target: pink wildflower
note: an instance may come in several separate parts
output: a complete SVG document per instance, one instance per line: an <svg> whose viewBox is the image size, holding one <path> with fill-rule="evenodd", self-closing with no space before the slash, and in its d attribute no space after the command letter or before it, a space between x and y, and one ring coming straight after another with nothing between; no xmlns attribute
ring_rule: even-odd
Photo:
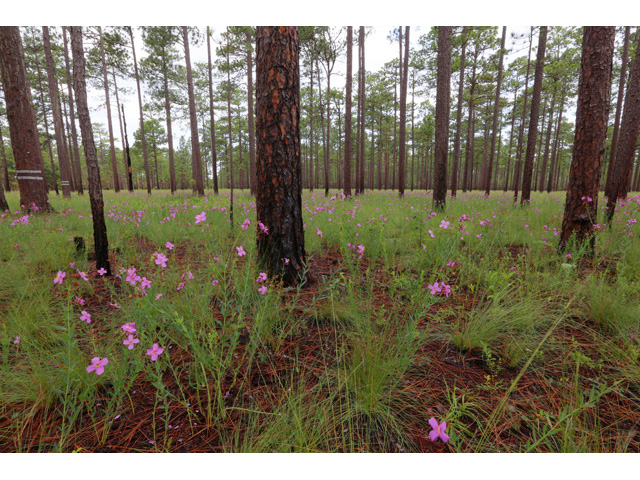
<svg viewBox="0 0 640 480"><path fill-rule="evenodd" d="M431 441L435 441L439 437L444 443L448 442L450 438L445 432L447 426L446 421L439 425L435 418L431 417L429 423L433 430L429 433Z"/></svg>
<svg viewBox="0 0 640 480"><path fill-rule="evenodd" d="M161 254L162 253L155 252L156 257L155 262L155 264L164 267L162 268L166 268L168 259L165 255Z"/></svg>
<svg viewBox="0 0 640 480"><path fill-rule="evenodd" d="M170 250L172 250L174 248L174 244L173 244L170 242L166 242L165 245L166 248Z"/></svg>
<svg viewBox="0 0 640 480"><path fill-rule="evenodd" d="M158 343L154 343L151 349L148 349L146 353L148 355L151 357L151 361L156 361L158 357L164 350L164 348L159 347Z"/></svg>
<svg viewBox="0 0 640 480"><path fill-rule="evenodd" d="M104 371L104 366L110 363L106 357L102 359L99 357L94 357L92 360L92 364L87 367L86 368L87 373L91 373L91 372L95 371L97 375L101 375Z"/></svg>
<svg viewBox="0 0 640 480"><path fill-rule="evenodd" d="M62 271L58 271L56 276L54 280L54 284L59 284L61 285L63 281L66 276L66 273Z"/></svg>
<svg viewBox="0 0 640 480"><path fill-rule="evenodd" d="M107 272L107 270L103 267L101 267L98 271L97 269L97 273L101 276L105 275Z"/></svg>
<svg viewBox="0 0 640 480"><path fill-rule="evenodd" d="M123 344L128 346L128 349L131 350L133 349L135 344L139 343L139 339L135 338L132 334L129 334L127 339L123 341Z"/></svg>
<svg viewBox="0 0 640 480"><path fill-rule="evenodd" d="M258 287L258 291L261 295L265 295L266 294L268 290L266 286L264 285L259 288Z"/></svg>
<svg viewBox="0 0 640 480"><path fill-rule="evenodd" d="M205 222L207 218L206 219L206 214L205 212L201 212L198 216L197 214L195 218L196 219L195 224L197 224L201 222Z"/></svg>
<svg viewBox="0 0 640 480"><path fill-rule="evenodd" d="M236 247L237 253L239 257L245 256L246 254L245 249L244 251L243 246L238 246L240 247Z"/></svg>
<svg viewBox="0 0 640 480"><path fill-rule="evenodd" d="M85 321L88 324L92 323L91 322L91 316L88 312L84 311L81 311L81 315L80 319L81 321Z"/></svg>
<svg viewBox="0 0 640 480"><path fill-rule="evenodd" d="M263 272L261 272L257 278L256 281L257 283L261 283L267 280L267 274Z"/></svg>

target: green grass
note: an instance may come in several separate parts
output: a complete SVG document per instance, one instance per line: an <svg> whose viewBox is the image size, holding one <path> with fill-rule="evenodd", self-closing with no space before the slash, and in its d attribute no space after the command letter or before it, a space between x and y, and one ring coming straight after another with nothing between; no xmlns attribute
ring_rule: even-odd
<svg viewBox="0 0 640 480"><path fill-rule="evenodd" d="M411 192L401 202L393 192L376 191L344 202L334 190L328 198L320 192L304 193L305 243L312 281L302 287L285 289L274 279L267 279L265 296L258 291L254 203L245 193L236 196L234 229L228 223L228 192L200 198L155 191L152 196L105 193L107 222L113 272L121 277L106 279L95 275L95 264L75 251L71 236L82 236L92 251L92 231L87 197L49 198L57 213L30 217L27 224L12 224L20 215L9 214L0 221L0 451L47 451L392 452L454 451L459 452L619 452L640 450L640 439L635 435L640 421L640 253L633 222L640 209L634 199L615 213L621 221L597 234L597 253L592 259L575 243L564 253L556 250L564 198L562 194L536 194L528 208L513 207L510 195L494 194L488 199L473 191L448 200L446 212L433 214L430 194ZM430 442L428 419L447 420L450 443ZM121 325L134 321L139 344L129 351ZM146 292L126 281L129 269L153 282ZM109 358L103 376L85 372L93 357ZM436 281L451 285L451 295L431 295L428 286ZM165 349L154 363L145 352L156 342ZM154 264L155 251L169 256L167 269ZM67 273L62 286L52 283L59 269ZM92 315L91 325L78 320L83 309ZM195 226L195 216L204 210L208 220ZM17 206L17 192L7 194L10 206ZM246 217L252 222L247 231L239 228ZM89 274L90 282L81 280L78 270ZM237 256L239 245L248 255Z"/></svg>

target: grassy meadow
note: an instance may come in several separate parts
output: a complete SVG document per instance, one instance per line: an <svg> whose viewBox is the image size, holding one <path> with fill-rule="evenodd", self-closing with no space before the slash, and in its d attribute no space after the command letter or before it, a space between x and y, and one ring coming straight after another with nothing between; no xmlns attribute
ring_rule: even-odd
<svg viewBox="0 0 640 480"><path fill-rule="evenodd" d="M159 191L151 195L105 192L105 209L113 277L100 276L92 259L92 227L88 196L63 199L50 193L54 214L25 216L16 211L0 217L0 452L640 452L640 286L639 195L619 203L612 227L598 226L596 256L590 257L577 245L557 251L565 193L537 193L526 208L512 205L512 193L494 192L489 199L474 191L448 199L445 212L434 212L430 192L410 192L400 201L396 192L371 192L345 201L339 192L306 191L302 196L309 281L297 288L283 288L276 278L266 278L257 263L255 204L247 192L235 192L235 226L228 221L229 191L201 198ZM430 439L430 418L447 426L448 441ZM83 237L88 250L78 252L72 237ZM6 194L12 210L18 210L18 193Z"/></svg>

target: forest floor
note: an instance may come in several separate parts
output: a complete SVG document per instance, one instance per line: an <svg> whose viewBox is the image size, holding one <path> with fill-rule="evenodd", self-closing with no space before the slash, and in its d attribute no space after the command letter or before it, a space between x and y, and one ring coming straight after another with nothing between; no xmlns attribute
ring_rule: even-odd
<svg viewBox="0 0 640 480"><path fill-rule="evenodd" d="M257 264L255 204L248 195L236 196L234 228L228 221L228 192L201 198L156 192L152 195L105 192L105 206L113 277L100 276L90 252L76 252L72 238L80 236L93 245L88 197L50 198L56 213L44 215L1 214L0 233L0 452L640 452L640 243L635 235L640 196L632 196L618 205L612 229L599 226L594 257L572 243L564 253L557 250L565 194L536 194L527 207L513 206L511 195L494 192L489 199L473 191L448 200L445 212L433 212L431 193L410 192L400 201L394 192L372 192L346 201L334 190L328 198L316 191L302 196L309 280L298 288L284 288L276 278L265 278ZM430 418L446 426L447 441L431 438ZM9 193L10 205L17 206L17 193Z"/></svg>

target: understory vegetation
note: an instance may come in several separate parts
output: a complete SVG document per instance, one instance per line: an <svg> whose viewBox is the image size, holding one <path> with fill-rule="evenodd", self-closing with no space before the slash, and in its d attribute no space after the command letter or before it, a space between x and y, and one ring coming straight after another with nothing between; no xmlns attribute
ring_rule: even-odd
<svg viewBox="0 0 640 480"><path fill-rule="evenodd" d="M69 200L51 196L52 215L4 213L0 221L0 452L640 452L640 244L637 238L638 195L619 202L612 227L597 225L595 257L573 243L562 253L557 248L565 193L534 194L529 206L513 206L511 194L482 195L471 191L448 199L445 212L433 212L431 192L410 192L400 201L395 192L376 191L345 200L339 191L303 193L308 282L296 288L284 288L276 278L267 278L256 261L256 205L248 194L235 195L235 225L229 224L229 191L200 198L156 191L152 196L104 193L113 278L96 273L88 198L75 195ZM431 418L447 424L448 441L430 439ZM16 191L6 194L12 208L19 204ZM81 236L87 249L76 246Z"/></svg>

